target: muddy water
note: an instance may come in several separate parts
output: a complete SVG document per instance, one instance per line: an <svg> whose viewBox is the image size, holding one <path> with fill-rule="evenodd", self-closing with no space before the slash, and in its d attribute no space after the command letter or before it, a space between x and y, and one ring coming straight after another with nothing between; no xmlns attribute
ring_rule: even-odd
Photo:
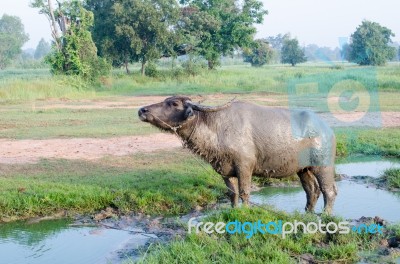
<svg viewBox="0 0 400 264"><path fill-rule="evenodd" d="M363 216L373 217L378 216L392 222L400 222L400 193L383 190L370 187L366 184L356 183L349 180L343 180L337 183L339 191L334 208L334 214L353 219ZM291 212L297 210L303 213L306 202L306 196L304 190L300 187L267 187L252 194L252 201L261 204L269 204L286 211ZM396 167L400 167L400 163L393 160L389 160L379 159L371 160L371 158L358 158L356 159L348 160L343 163L336 166L337 173L345 174L349 176L367 176L376 177L380 176L385 169ZM323 206L322 194L316 206L316 212L322 212Z"/></svg>
<svg viewBox="0 0 400 264"><path fill-rule="evenodd" d="M99 228L95 227L71 227L69 221L63 220L58 220L54 221L46 221L34 224L28 224L20 222L0 225L0 263L9 264L20 264L25 263L34 264L59 263L57 264L70 263L117 263L122 262L124 256L117 253L119 250L123 249L128 245L132 249L138 246L143 245L148 241L148 237L130 234L129 232L112 229Z"/></svg>

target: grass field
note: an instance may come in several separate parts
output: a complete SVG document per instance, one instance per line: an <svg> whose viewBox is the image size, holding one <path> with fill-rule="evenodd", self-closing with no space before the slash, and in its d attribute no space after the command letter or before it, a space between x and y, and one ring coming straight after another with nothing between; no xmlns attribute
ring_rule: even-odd
<svg viewBox="0 0 400 264"><path fill-rule="evenodd" d="M320 83L325 83L332 77L350 73L355 70L364 72L363 78L366 83L376 83L380 92L400 92L400 67L396 65L377 68L346 66L333 67L329 66L305 66L301 67L277 66L267 66L260 68L254 68L243 65L238 66L226 66L215 71L202 71L198 76L176 76L169 70L160 70L165 73L158 78L142 77L137 73L127 76L121 71L115 71L112 76L103 78L98 85L88 86L76 78L61 77L53 78L44 70L12 70L0 72L0 100L7 102L13 102L23 100L30 100L54 98L64 98L77 99L90 98L114 95L155 95L188 94L231 93L276 93L287 94L287 85L290 80L312 77Z"/></svg>
<svg viewBox="0 0 400 264"><path fill-rule="evenodd" d="M245 65L223 66L216 71L203 71L197 76L185 76L163 69L157 78L141 77L137 73L127 76L118 70L95 85L88 85L80 80L68 77L51 77L47 70L14 70L0 71L0 140L38 139L101 138L149 135L159 131L138 120L137 109L140 104L130 101L131 96L147 96L181 94L196 96L212 97L211 103L219 103L235 97L263 105L289 107L288 82L295 80L315 80L326 84L338 76L361 68L344 65L335 66L307 65L297 67L271 66L252 68ZM56 214L65 211L70 217L77 213L92 214L107 207L118 209L121 213L138 212L153 215L183 215L199 206L203 207L218 202L224 195L225 189L222 179L215 173L207 173L187 151L173 150L149 153L139 153L126 156L110 156L91 161L77 160L42 160L36 164L0 164L0 222ZM285 241L274 236L246 240L241 236L205 236L189 235L184 241L175 241L168 245L151 248L145 262L156 263L161 258L166 261L183 263L200 261L205 258L223 263L230 262L256 263L267 262L297 262L306 254L312 254L317 261L326 262L330 260L352 262L358 259L360 250L376 249L378 239L361 236L326 236L294 235ZM337 152L339 157L358 155L382 155L400 158L400 128L395 127L377 129L335 128L338 143ZM376 75L364 75L362 82L378 85L380 111L399 112L400 78L400 68L397 64L373 69ZM286 214L274 209L243 208L235 210L223 211L211 217L212 221L235 219L251 220L256 218L313 221L316 216L312 215ZM295 102L304 106L322 104L317 95L314 100L300 99ZM394 185L398 183L398 171L389 171L386 176ZM217 247L219 253L213 253Z"/></svg>

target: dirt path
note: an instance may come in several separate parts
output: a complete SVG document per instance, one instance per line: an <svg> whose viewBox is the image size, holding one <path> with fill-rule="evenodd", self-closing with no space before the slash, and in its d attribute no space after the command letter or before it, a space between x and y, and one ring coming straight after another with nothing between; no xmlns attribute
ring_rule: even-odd
<svg viewBox="0 0 400 264"><path fill-rule="evenodd" d="M132 136L109 138L105 139L87 138L59 139L37 140L12 140L0 139L0 163L5 164L13 164L36 163L42 158L51 159L89 160L98 159L107 156L122 156L140 152L150 152L180 147L181 143L177 137L171 134L163 133L159 133L148 136Z"/></svg>

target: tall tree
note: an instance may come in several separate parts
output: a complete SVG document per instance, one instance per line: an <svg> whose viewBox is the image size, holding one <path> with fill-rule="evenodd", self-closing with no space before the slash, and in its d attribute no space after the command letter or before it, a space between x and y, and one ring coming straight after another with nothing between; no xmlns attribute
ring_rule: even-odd
<svg viewBox="0 0 400 264"><path fill-rule="evenodd" d="M279 63L281 60L281 51L283 44L285 40L290 38L290 33L287 33L283 34L279 34L275 36L270 36L266 38L265 37L265 41L269 43L271 48L273 49L273 55L272 60L277 63Z"/></svg>
<svg viewBox="0 0 400 264"><path fill-rule="evenodd" d="M241 1L235 0L180 0L184 7L189 12L182 12L185 19L182 27L187 29L187 33L189 33L196 45L196 51L207 60L209 69L214 69L219 63L220 56L231 54L239 47L251 47L256 30L253 24L258 24L262 23L264 15L268 12L263 9L263 5L261 1L255 0L245 0ZM191 22L189 20L200 21L201 23Z"/></svg>
<svg viewBox="0 0 400 264"><path fill-rule="evenodd" d="M394 57L396 52L394 47L388 46L392 41L391 39L394 35L390 29L386 28L375 22L367 21L363 21L362 23L351 36L351 41L349 49L349 61L354 62L360 65L382 65Z"/></svg>
<svg viewBox="0 0 400 264"><path fill-rule="evenodd" d="M21 48L29 39L28 35L25 33L23 24L19 18L15 16L11 16L4 14L0 19L0 69L4 69L17 57L22 53Z"/></svg>
<svg viewBox="0 0 400 264"><path fill-rule="evenodd" d="M32 6L40 9L40 13L45 14L49 19L54 41L53 49L47 58L47 62L51 65L51 69L54 74L79 75L88 80L93 81L100 75L105 74L110 70L105 60L97 57L97 49L93 41L89 30L93 23L93 13L85 9L79 0L67 0L63 2L58 2L58 8L54 9L50 0L35 0L32 4Z"/></svg>
<svg viewBox="0 0 400 264"><path fill-rule="evenodd" d="M301 63L307 61L306 57L305 56L304 50L300 48L299 43L297 39L293 38L294 39L286 39L283 44L281 52L281 62L290 64L294 66L299 63Z"/></svg>
<svg viewBox="0 0 400 264"><path fill-rule="evenodd" d="M172 53L176 35L174 29L179 16L179 7L176 0L107 0L103 1L87 0L87 7L94 12L96 18L94 28L94 38L100 49L100 53L112 60L114 65L128 64L128 62L137 61L141 62L141 72L144 76L146 64L159 58L163 55Z"/></svg>
<svg viewBox="0 0 400 264"><path fill-rule="evenodd" d="M61 51L62 47L61 34L60 36L58 25L62 22L58 16L56 20L56 17L54 11L53 4L52 0L33 0L30 5L34 8L38 8L39 9L39 13L45 15L49 21L52 35L54 42L54 44L58 51ZM60 0L61 1L58 1L59 5L61 4L62 0Z"/></svg>
<svg viewBox="0 0 400 264"><path fill-rule="evenodd" d="M287 39L290 39L290 33L285 33L287 34L279 34L275 36L270 36L266 38L266 41L270 44L272 48L280 51L282 49L284 41Z"/></svg>
<svg viewBox="0 0 400 264"><path fill-rule="evenodd" d="M51 45L46 41L42 38L39 42L35 50L34 57L37 60L41 59L50 52L51 48Z"/></svg>
<svg viewBox="0 0 400 264"><path fill-rule="evenodd" d="M273 55L273 51L268 42L267 41L258 39L260 40L256 40L252 48L245 48L243 51L244 62L248 62L254 67L260 67L270 62L271 59Z"/></svg>
<svg viewBox="0 0 400 264"><path fill-rule="evenodd" d="M117 33L115 23L115 18L113 14L113 6L115 2L114 0L105 0L101 1L95 0L86 0L86 8L92 12L93 12L95 18L92 30L93 39L98 49L98 54L111 62L113 66L118 67L125 66L127 73L130 73L128 66L129 62L134 62L137 58L135 50L131 48L129 39Z"/></svg>

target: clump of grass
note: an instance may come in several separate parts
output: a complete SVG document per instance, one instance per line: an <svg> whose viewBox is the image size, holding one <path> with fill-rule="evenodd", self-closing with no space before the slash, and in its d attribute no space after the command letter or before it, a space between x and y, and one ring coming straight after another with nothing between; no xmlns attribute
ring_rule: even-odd
<svg viewBox="0 0 400 264"><path fill-rule="evenodd" d="M392 168L385 170L383 176L386 180L389 187L394 188L400 188L400 168Z"/></svg>
<svg viewBox="0 0 400 264"><path fill-rule="evenodd" d="M370 155L380 155L385 156L400 157L400 130L395 128L375 129L340 128L336 128L335 131L337 142L337 156L344 157L357 154Z"/></svg>
<svg viewBox="0 0 400 264"><path fill-rule="evenodd" d="M302 261L305 254L311 254L314 262L332 262L339 261L345 263L356 262L359 258L358 253L360 249L372 248L376 245L378 236L371 237L370 235L350 233L346 234L324 234L320 233L308 234L301 232L291 234L284 238L279 234L275 235L267 234L256 234L248 240L245 234L220 234L214 233L210 235L202 232L198 234L191 233L183 240L178 240L166 245L156 245L149 249L146 257L139 263L158 263L161 259L166 263L195 263L207 260L214 263L297 263ZM271 221L301 221L305 223L318 222L318 216L311 214L289 214L269 208L253 208L226 209L201 221L222 222L228 222L237 220L241 222L256 222L261 219L264 223ZM322 223L334 222L338 223L341 219L322 215Z"/></svg>

